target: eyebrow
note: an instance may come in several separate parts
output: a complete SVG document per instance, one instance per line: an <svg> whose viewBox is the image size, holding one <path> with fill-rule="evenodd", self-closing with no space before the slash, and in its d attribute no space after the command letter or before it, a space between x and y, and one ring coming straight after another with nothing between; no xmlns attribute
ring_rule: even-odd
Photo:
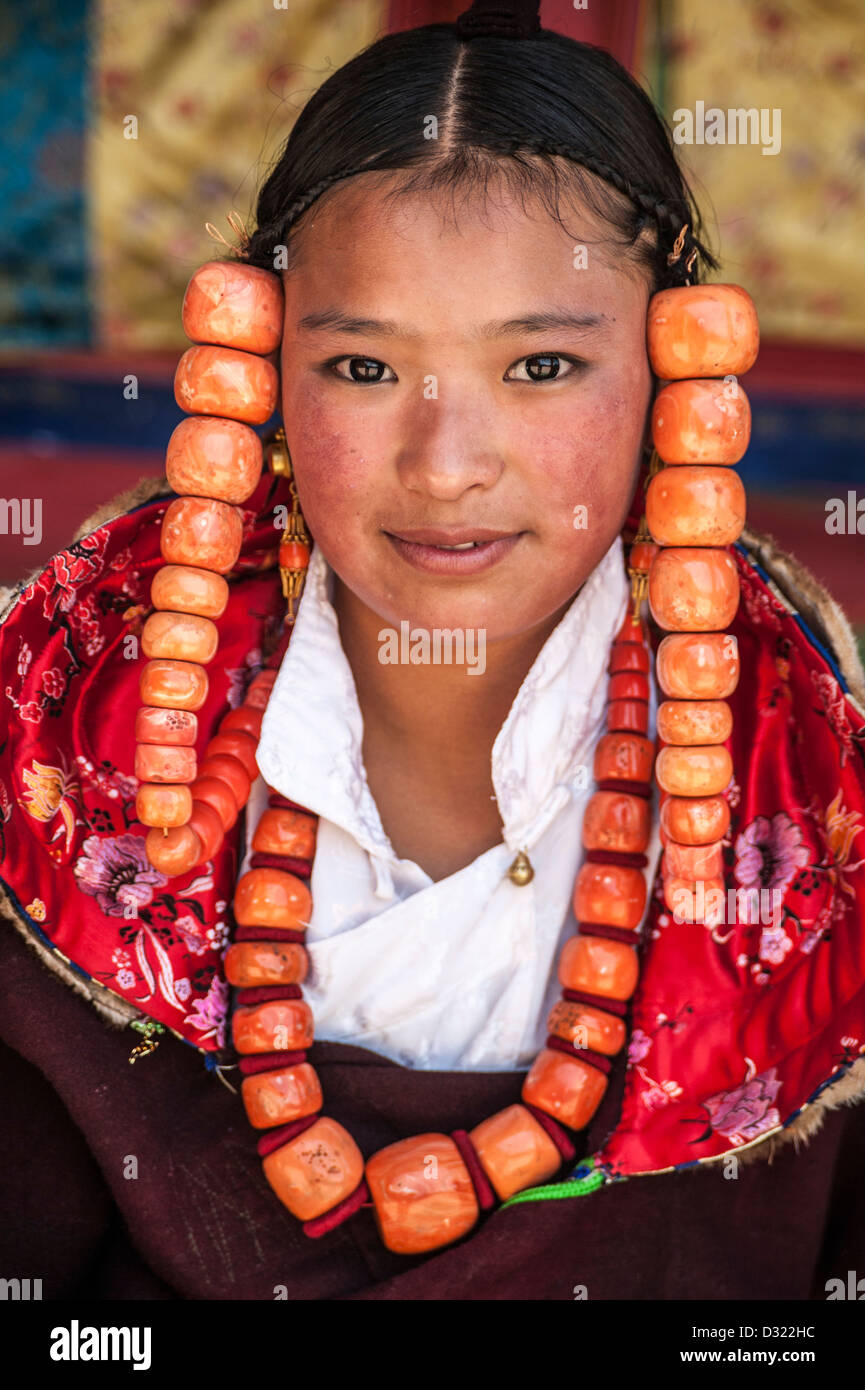
<svg viewBox="0 0 865 1390"><path fill-rule="evenodd" d="M474 336L486 339L496 339L519 334L538 334L560 329L583 331L608 327L609 320L605 314L581 313L552 309L506 320L490 322L480 326ZM298 323L298 331L337 331L349 334L415 339L422 336L409 327L390 320L355 317L333 307L305 315Z"/></svg>

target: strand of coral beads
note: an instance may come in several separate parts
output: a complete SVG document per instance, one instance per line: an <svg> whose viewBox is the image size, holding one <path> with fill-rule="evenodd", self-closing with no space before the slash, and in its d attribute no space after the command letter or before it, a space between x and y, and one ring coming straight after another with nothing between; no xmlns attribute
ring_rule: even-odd
<svg viewBox="0 0 865 1390"><path fill-rule="evenodd" d="M309 967L303 936L311 914L310 876L315 847L316 817L273 792L253 834L251 865L238 881L233 905L237 931L225 959L226 978L237 990L232 1020L233 1043L240 1055L243 1101L251 1126L263 1132L257 1146L269 1184L311 1237L321 1235L371 1201L383 1243L395 1253L420 1254L466 1236L484 1210L528 1187L548 1181L575 1152L566 1130L584 1130L605 1094L612 1059L626 1044L624 1013L638 979L637 935L647 898L645 874L653 745L647 737L649 658L643 625L629 614L611 649L607 729L596 748L594 774L597 787L585 812L583 838L586 855L575 884L574 909L580 932L567 942L557 969L564 995L549 1016L547 1041L525 1079L520 1100L466 1132L426 1133L396 1142L365 1160L345 1127L322 1113L323 1089L306 1055L313 1041L313 1018L300 989ZM269 668L253 680L243 711L257 727L277 671ZM643 570L647 569L654 546L643 546ZM278 667L286 642L270 661Z"/></svg>

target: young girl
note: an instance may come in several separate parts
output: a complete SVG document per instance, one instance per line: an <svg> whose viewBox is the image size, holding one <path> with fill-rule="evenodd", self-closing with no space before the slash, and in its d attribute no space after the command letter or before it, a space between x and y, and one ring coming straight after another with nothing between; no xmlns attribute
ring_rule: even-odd
<svg viewBox="0 0 865 1390"><path fill-rule="evenodd" d="M297 1299L825 1298L828 1281L864 1261L856 1174L865 1146L859 1099L865 1086L863 675L844 614L790 556L738 525L724 561L742 599L728 624L732 729L681 740L658 702L678 676L662 652L660 579L645 613L647 465L664 416L646 342L664 331L658 293L692 287L711 258L665 129L643 92L606 53L538 29L536 12L476 6L458 22L385 37L330 78L307 104L257 202L257 229L218 276L252 269L258 307L246 326L258 345L191 348L177 379L194 417L233 416L195 395L213 352L247 383L244 409L277 364L284 438L270 439L266 476L199 505L178 437L169 449L169 480L112 503L29 585L6 597L0 643L9 722L3 745L4 901L2 1034L8 1134L29 1165L3 1168L4 1267L45 1271L46 1297ZM723 793L700 800L720 830L685 842L640 769L656 731L662 753L702 742L725 772ZM168 730L166 689L195 656L163 643L166 610L195 613L191 642L215 626L219 654ZM687 886L731 888L714 912L678 910L672 891L708 839L706 866ZM196 739L198 766L166 789L153 760ZM238 530L232 558L207 560L203 517ZM202 572L197 609L162 562ZM743 912L736 890L764 893L769 914ZM718 527L738 483L714 481ZM208 298L207 275L187 297L187 324ZM730 372L730 418L743 419L742 391ZM281 294L278 332L266 322L277 283ZM277 559L292 599L285 631ZM297 612L306 532L314 542ZM210 432L212 477L226 471ZM248 424L231 436L250 455Z"/></svg>

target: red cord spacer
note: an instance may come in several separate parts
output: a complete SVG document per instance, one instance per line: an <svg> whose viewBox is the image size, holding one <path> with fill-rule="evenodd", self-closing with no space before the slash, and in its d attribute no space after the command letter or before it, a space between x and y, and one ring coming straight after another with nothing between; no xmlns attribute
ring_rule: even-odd
<svg viewBox="0 0 865 1390"><path fill-rule="evenodd" d="M251 855L249 869L270 868L292 874L301 879L308 879L311 875L311 862L305 859L256 852Z"/></svg>
<svg viewBox="0 0 865 1390"><path fill-rule="evenodd" d="M297 1065L306 1061L308 1053L304 1050L293 1051L273 1052L254 1054L244 1054L239 1061L239 1068L242 1075L247 1076L291 1066Z"/></svg>
<svg viewBox="0 0 865 1390"><path fill-rule="evenodd" d="M347 1220L363 1206L370 1203L371 1196L365 1180L363 1178L355 1191L329 1211L316 1218L303 1223L302 1230L309 1238L316 1239L326 1234Z"/></svg>
<svg viewBox="0 0 865 1390"><path fill-rule="evenodd" d="M636 947L640 942L639 929L627 929L605 924L585 923L579 922L579 935L599 937L622 942Z"/></svg>
<svg viewBox="0 0 865 1390"><path fill-rule="evenodd" d="M257 1151L260 1157L265 1157L309 1128L320 1118L320 1111L314 1114L294 1121L269 1131L260 1137L257 1143Z"/></svg>
<svg viewBox="0 0 865 1390"><path fill-rule="evenodd" d="M562 1157L563 1161L570 1161L576 1157L576 1150L564 1129L552 1118L538 1108L522 1099L521 1103L544 1129L552 1140Z"/></svg>
<svg viewBox="0 0 865 1390"><path fill-rule="evenodd" d="M585 861L591 863L621 865L626 867L645 868L648 864L648 859L646 855L641 853L594 849L586 851Z"/></svg>
<svg viewBox="0 0 865 1390"><path fill-rule="evenodd" d="M306 932L285 928L269 928L258 926L237 926L233 938L234 942L254 941L269 942L286 942L304 944L306 939Z"/></svg>
<svg viewBox="0 0 865 1390"><path fill-rule="evenodd" d="M564 988L562 992L563 999L567 1002L581 1003L589 1006L596 1007L624 1018L627 1013L627 1002L609 999L586 992Z"/></svg>
<svg viewBox="0 0 865 1390"><path fill-rule="evenodd" d="M600 790L618 792L624 792L638 796L644 799L651 799L652 793L651 784L622 779L606 778L596 782L596 788Z"/></svg>
<svg viewBox="0 0 865 1390"><path fill-rule="evenodd" d="M298 984L286 984L285 985L263 986L237 989L235 1001L238 1006L250 1006L275 1000L289 1000L302 998L302 990Z"/></svg>
<svg viewBox="0 0 865 1390"><path fill-rule="evenodd" d="M570 1043L554 1035L549 1035L545 1042L545 1047L562 1052L577 1059L584 1061L606 1075L610 1074L611 1066L610 1059L588 1049L577 1049Z"/></svg>
<svg viewBox="0 0 865 1390"><path fill-rule="evenodd" d="M456 1145L469 1172L481 1210L488 1211L496 1205L497 1197L484 1171L476 1150L468 1133L459 1129L451 1132L450 1136Z"/></svg>

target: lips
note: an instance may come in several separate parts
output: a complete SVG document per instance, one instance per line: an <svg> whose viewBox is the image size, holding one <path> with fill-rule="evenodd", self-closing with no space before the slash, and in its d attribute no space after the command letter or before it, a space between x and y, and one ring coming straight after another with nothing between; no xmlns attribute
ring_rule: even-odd
<svg viewBox="0 0 865 1390"><path fill-rule="evenodd" d="M413 528L384 533L399 556L414 568L429 573L460 576L475 574L492 567L508 555L518 543L522 532L505 532L482 527L462 527L458 528Z"/></svg>

